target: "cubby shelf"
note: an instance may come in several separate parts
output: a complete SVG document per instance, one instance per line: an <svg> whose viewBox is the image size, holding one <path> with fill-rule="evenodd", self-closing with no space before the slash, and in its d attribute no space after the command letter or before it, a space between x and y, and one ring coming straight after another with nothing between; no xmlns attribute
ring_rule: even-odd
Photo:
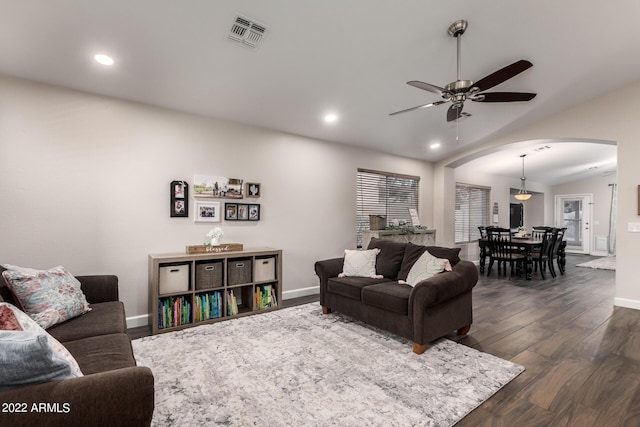
<svg viewBox="0 0 640 427"><path fill-rule="evenodd" d="M194 254L149 254L149 306L151 314L150 323L152 334L164 333L198 325L223 321L233 318L265 312L281 308L282 300L282 250L266 248L258 248L233 252Z"/></svg>

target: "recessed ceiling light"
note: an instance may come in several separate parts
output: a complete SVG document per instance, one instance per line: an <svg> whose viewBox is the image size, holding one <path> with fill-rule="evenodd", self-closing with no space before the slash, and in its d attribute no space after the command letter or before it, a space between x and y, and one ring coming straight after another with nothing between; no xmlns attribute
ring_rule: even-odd
<svg viewBox="0 0 640 427"><path fill-rule="evenodd" d="M429 148L433 150L438 148L442 145L441 144L437 142L435 143L430 144Z"/></svg>
<svg viewBox="0 0 640 427"><path fill-rule="evenodd" d="M114 64L114 60L109 56L104 54L95 54L94 59L100 64L109 66Z"/></svg>
<svg viewBox="0 0 640 427"><path fill-rule="evenodd" d="M334 123L336 122L338 118L336 114L331 113L325 115L324 118L325 123Z"/></svg>

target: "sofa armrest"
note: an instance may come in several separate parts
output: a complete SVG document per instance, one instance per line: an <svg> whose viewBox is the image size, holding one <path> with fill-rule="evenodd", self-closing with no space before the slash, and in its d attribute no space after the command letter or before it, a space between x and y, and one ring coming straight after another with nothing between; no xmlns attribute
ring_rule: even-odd
<svg viewBox="0 0 640 427"><path fill-rule="evenodd" d="M114 275L89 275L85 276L75 276L80 281L82 290L90 304L113 301L119 301L118 282L118 277Z"/></svg>
<svg viewBox="0 0 640 427"><path fill-rule="evenodd" d="M0 393L0 404L9 403L20 403L26 412L0 413L0 424L9 426L45 426L50 427L59 426L63 427L76 426L150 426L154 407L154 380L151 370L145 367L129 367L90 375L82 377L24 387Z"/></svg>
<svg viewBox="0 0 640 427"><path fill-rule="evenodd" d="M320 284L320 304L324 307L324 298L326 291L329 278L336 277L343 271L344 258L342 257L340 258L336 258L319 261L315 262L315 271L319 278Z"/></svg>
<svg viewBox="0 0 640 427"><path fill-rule="evenodd" d="M464 293L470 292L477 283L478 279L478 269L472 262L465 260L461 260L453 267L452 271L438 274L417 284L412 290L409 299L409 317L413 319L413 311L419 309L434 306Z"/></svg>

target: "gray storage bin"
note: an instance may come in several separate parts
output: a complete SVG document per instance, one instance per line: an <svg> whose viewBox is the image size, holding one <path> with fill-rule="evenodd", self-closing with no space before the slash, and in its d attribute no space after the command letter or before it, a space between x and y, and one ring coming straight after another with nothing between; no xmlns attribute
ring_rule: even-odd
<svg viewBox="0 0 640 427"><path fill-rule="evenodd" d="M228 273L227 284L230 285L234 285L248 283L252 282L252 262L250 258L229 259L227 262L227 275Z"/></svg>
<svg viewBox="0 0 640 427"><path fill-rule="evenodd" d="M256 258L254 262L254 282L271 281L275 280L275 257L269 257L267 258Z"/></svg>
<svg viewBox="0 0 640 427"><path fill-rule="evenodd" d="M168 294L180 292L185 292L189 290L189 264L181 264L177 265L163 265L159 267L159 294Z"/></svg>
<svg viewBox="0 0 640 427"><path fill-rule="evenodd" d="M223 260L214 261L210 261L196 264L195 288L198 290L214 288L223 286Z"/></svg>

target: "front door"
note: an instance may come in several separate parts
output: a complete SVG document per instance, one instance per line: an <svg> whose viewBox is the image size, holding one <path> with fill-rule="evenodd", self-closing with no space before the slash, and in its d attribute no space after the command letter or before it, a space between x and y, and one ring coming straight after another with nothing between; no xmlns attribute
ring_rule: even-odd
<svg viewBox="0 0 640 427"><path fill-rule="evenodd" d="M565 238L567 242L566 252L576 253L590 254L591 248L591 237L590 233L591 213L591 195L555 195L555 227L566 227Z"/></svg>

